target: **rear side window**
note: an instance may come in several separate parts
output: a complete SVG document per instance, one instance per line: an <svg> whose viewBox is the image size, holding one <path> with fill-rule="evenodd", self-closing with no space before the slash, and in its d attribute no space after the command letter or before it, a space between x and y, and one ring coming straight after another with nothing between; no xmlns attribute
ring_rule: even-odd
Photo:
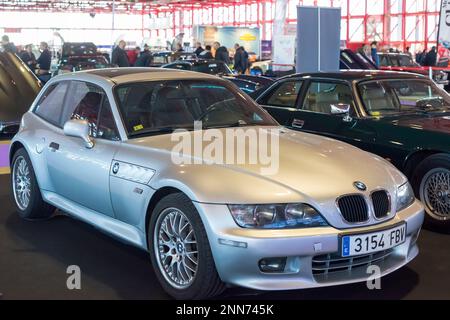
<svg viewBox="0 0 450 320"><path fill-rule="evenodd" d="M286 81L281 84L264 97L259 103L263 105L282 107L291 108L296 108L296 104L299 93L302 86L302 81Z"/></svg>
<svg viewBox="0 0 450 320"><path fill-rule="evenodd" d="M61 114L63 107L64 101L68 86L68 82L61 82L52 85L46 90L44 94L40 99L34 111L35 114L52 124L61 127L60 120Z"/></svg>

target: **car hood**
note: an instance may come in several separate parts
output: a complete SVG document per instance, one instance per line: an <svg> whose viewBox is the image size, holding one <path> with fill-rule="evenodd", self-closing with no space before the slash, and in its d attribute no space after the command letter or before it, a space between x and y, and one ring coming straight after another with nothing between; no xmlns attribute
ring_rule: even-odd
<svg viewBox="0 0 450 320"><path fill-rule="evenodd" d="M273 127L259 127L260 132L265 132L272 142L268 146L268 150L278 150L274 147L278 138L279 152L267 153L272 160L264 163L251 163L247 157L245 162L208 164L212 157L203 157L203 165L196 165L195 161L201 163L201 158L192 151L186 156L183 164L173 162L173 157L179 154L180 140L174 142L171 134L129 140L128 143L140 149L140 152L152 152L152 162L145 165L156 170L154 188L159 188L158 179L174 181L182 181L184 185L194 186L197 200L214 203L240 203L271 202L282 203L302 199L318 201L333 199L343 194L354 193L358 191L353 184L358 180L367 185L368 191L383 188L395 194L397 185L405 182L406 178L396 169L386 161L376 156L339 141L311 134ZM196 134L213 135L211 130L182 133L183 141L194 141ZM260 150L258 146L246 139L245 148L256 155ZM225 129L218 129L216 133L226 135ZM235 134L237 129L226 129ZM236 154L237 146L231 149Z"/></svg>
<svg viewBox="0 0 450 320"><path fill-rule="evenodd" d="M393 118L386 118L383 120L391 123L391 124L414 129L430 131L443 133L450 134L450 111L445 113L430 113L422 115L408 115L400 116Z"/></svg>
<svg viewBox="0 0 450 320"><path fill-rule="evenodd" d="M0 122L11 122L20 121L22 116L30 107L41 88L41 83L32 73L28 67L16 56L10 53L0 53Z"/></svg>

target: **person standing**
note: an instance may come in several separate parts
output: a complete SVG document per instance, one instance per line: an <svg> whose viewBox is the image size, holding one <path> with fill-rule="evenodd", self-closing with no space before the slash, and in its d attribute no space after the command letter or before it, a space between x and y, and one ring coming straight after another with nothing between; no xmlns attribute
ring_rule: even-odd
<svg viewBox="0 0 450 320"><path fill-rule="evenodd" d="M423 65L426 66L436 66L437 62L437 50L435 46L433 46L429 52L425 56Z"/></svg>
<svg viewBox="0 0 450 320"><path fill-rule="evenodd" d="M2 46L5 52L8 52L13 54L17 54L17 49L14 43L10 42L9 38L7 35L3 35L2 38Z"/></svg>
<svg viewBox="0 0 450 320"><path fill-rule="evenodd" d="M33 45L29 44L28 45L27 44L22 52L20 52L19 56L24 63L33 71L34 71L37 62L34 54L32 51L32 46Z"/></svg>
<svg viewBox="0 0 450 320"><path fill-rule="evenodd" d="M371 56L373 63L377 66L375 67L379 67L379 58L377 50L377 41L373 41L371 44Z"/></svg>
<svg viewBox="0 0 450 320"><path fill-rule="evenodd" d="M406 47L405 54L407 54L412 60L413 56L412 53L410 51L410 47L408 47L410 46Z"/></svg>
<svg viewBox="0 0 450 320"><path fill-rule="evenodd" d="M45 42L41 42L40 45L40 49L41 53L38 59L37 60L38 74L46 74L50 72L52 55L51 54L50 50L48 48L48 44Z"/></svg>
<svg viewBox="0 0 450 320"><path fill-rule="evenodd" d="M235 50L234 61L234 69L240 74L245 74L249 66L248 55L248 53L246 52L244 47L241 47L237 42L234 46Z"/></svg>
<svg viewBox="0 0 450 320"><path fill-rule="evenodd" d="M198 58L200 55L204 50L200 42L196 42L196 50L194 52Z"/></svg>
<svg viewBox="0 0 450 320"><path fill-rule="evenodd" d="M144 46L144 50L140 53L138 58L135 63L135 66L138 67L149 67L151 63L152 59L152 57L149 46L146 43Z"/></svg>
<svg viewBox="0 0 450 320"><path fill-rule="evenodd" d="M183 47L182 47L181 43L177 43L176 46L176 50L172 56L173 61L179 60L180 59L182 54L184 51Z"/></svg>
<svg viewBox="0 0 450 320"><path fill-rule="evenodd" d="M215 49L215 60L222 61L227 64L230 64L230 61L228 49L224 46L221 46L219 42L214 42L213 46Z"/></svg>
<svg viewBox="0 0 450 320"><path fill-rule="evenodd" d="M112 52L111 63L118 66L119 67L129 67L130 65L126 51L125 52L126 42L122 39Z"/></svg>
<svg viewBox="0 0 450 320"><path fill-rule="evenodd" d="M199 58L210 60L208 59L214 59L213 54L212 56L211 49L212 49L210 45L206 45L205 48L205 50L200 53Z"/></svg>

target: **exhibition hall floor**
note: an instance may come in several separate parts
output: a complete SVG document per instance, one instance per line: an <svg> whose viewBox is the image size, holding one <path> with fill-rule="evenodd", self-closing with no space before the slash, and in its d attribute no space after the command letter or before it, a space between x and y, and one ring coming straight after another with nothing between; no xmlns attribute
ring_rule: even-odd
<svg viewBox="0 0 450 320"><path fill-rule="evenodd" d="M62 215L45 221L33 222L21 220L15 212L9 189L9 175L4 163L0 164L0 291L3 295L0 299L169 299L160 286L153 272L146 253L108 237L90 226ZM243 289L229 289L218 299L450 299L450 235L436 233L425 230L421 234L419 243L421 252L417 258L407 266L381 280L381 290L368 290L365 283L328 288L279 292L260 293ZM66 283L68 275L66 271L69 265L78 265L81 270L81 290L67 290ZM0 161L4 161L5 150L0 140Z"/></svg>

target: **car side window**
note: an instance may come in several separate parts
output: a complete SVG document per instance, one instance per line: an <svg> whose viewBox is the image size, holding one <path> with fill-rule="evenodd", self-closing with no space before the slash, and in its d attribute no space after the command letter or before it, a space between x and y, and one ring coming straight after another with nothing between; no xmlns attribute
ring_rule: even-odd
<svg viewBox="0 0 450 320"><path fill-rule="evenodd" d="M69 82L65 81L51 85L45 92L40 99L34 111L35 114L52 124L61 127L60 120L61 112L63 108L64 101L68 87Z"/></svg>
<svg viewBox="0 0 450 320"><path fill-rule="evenodd" d="M110 140L118 140L119 135L114 120L106 93L99 87L90 83L79 81L73 81L71 85L71 94L68 98L63 113L62 122L64 123L72 119L87 120L90 127L90 135L95 138L102 138Z"/></svg>
<svg viewBox="0 0 450 320"><path fill-rule="evenodd" d="M389 65L388 57L385 55L381 55L379 56L380 58L380 66L384 67L388 67Z"/></svg>
<svg viewBox="0 0 450 320"><path fill-rule="evenodd" d="M354 103L351 89L347 84L329 82L313 81L309 87L303 103L303 110L319 113L327 114L331 114L331 105L346 104L351 106L351 114L354 114Z"/></svg>
<svg viewBox="0 0 450 320"><path fill-rule="evenodd" d="M173 64L168 67L172 69L185 70L190 70L190 69L189 65L185 64Z"/></svg>
<svg viewBox="0 0 450 320"><path fill-rule="evenodd" d="M291 108L296 108L296 104L298 96L302 86L303 81L284 81L263 98L259 103L263 105L282 107Z"/></svg>

